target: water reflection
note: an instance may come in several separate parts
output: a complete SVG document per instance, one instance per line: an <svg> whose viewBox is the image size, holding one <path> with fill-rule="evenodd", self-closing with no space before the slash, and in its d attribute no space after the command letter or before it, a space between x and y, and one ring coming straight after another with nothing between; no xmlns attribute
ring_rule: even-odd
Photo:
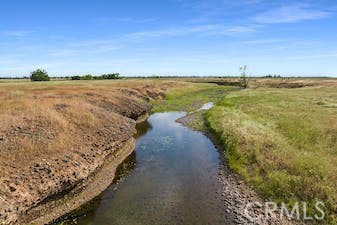
<svg viewBox="0 0 337 225"><path fill-rule="evenodd" d="M123 163L117 167L115 177L111 186L107 189L100 195L95 198L80 208L57 220L53 224L57 225L74 224L79 224L84 224L88 225L93 223L89 222L94 220L98 211L96 209L104 207L113 199L114 194L118 189L119 184L135 169L136 165L136 153L135 151L129 155Z"/></svg>
<svg viewBox="0 0 337 225"><path fill-rule="evenodd" d="M221 193L222 186L219 181L219 154L210 140L201 133L192 131L174 121L186 113L171 112L169 113L157 113L152 115L147 122L136 126L139 131L137 137L136 152L119 168L116 182L105 191L87 214L76 218L76 222L68 220L63 224L100 225L108 225L169 224L229 224L223 202L224 198Z"/></svg>
<svg viewBox="0 0 337 225"><path fill-rule="evenodd" d="M214 103L213 102L209 102L205 104L199 109L199 111L202 110L208 110L212 108L213 106L214 108Z"/></svg>
<svg viewBox="0 0 337 225"><path fill-rule="evenodd" d="M137 132L135 136L135 138L138 138L144 135L153 128L152 127L152 126L147 120L141 123L137 124L136 123L136 128Z"/></svg>

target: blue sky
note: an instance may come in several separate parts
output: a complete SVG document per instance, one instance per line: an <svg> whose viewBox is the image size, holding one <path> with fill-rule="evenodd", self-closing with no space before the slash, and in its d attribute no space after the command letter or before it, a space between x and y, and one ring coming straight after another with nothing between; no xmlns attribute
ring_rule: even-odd
<svg viewBox="0 0 337 225"><path fill-rule="evenodd" d="M239 66L247 64L252 75L278 74L294 76L337 76L337 2L333 0L305 0L301 1L279 0L146 0L139 1L76 0L10 0L0 2L0 76L29 75L30 71L39 68L45 69L52 75L97 74L112 72L119 72L124 75L237 75Z"/></svg>

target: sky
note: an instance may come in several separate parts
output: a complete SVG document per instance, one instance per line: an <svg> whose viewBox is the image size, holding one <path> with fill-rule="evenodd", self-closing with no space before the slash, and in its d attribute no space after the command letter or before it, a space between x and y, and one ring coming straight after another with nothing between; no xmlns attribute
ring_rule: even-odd
<svg viewBox="0 0 337 225"><path fill-rule="evenodd" d="M64 76L118 72L125 76L179 75L183 76L196 75L208 76L239 75L239 66L248 65L249 74L256 76L271 74L279 74L285 76L337 76L337 2L333 0L160 0L94 0L5 0L0 2L0 76L29 76L30 72L39 68L47 70L51 76Z"/></svg>

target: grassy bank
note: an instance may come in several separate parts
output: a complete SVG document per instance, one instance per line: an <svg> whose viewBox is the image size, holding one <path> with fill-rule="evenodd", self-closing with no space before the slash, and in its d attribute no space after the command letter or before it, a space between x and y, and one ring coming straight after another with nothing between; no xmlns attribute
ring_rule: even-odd
<svg viewBox="0 0 337 225"><path fill-rule="evenodd" d="M229 94L215 107L207 113L206 118L211 129L215 132L226 147L226 155L230 166L234 169L259 191L269 198L278 202L285 202L291 205L296 201L309 201L309 212L314 213L314 201L319 200L325 202L327 212L329 216L325 224L336 224L337 194L337 151L337 88L304 88L302 89L266 89L246 90Z"/></svg>
<svg viewBox="0 0 337 225"><path fill-rule="evenodd" d="M217 103L219 102L231 91L237 90L239 88L235 87L219 86L215 84L205 84L185 83L183 87L176 88L169 91L166 95L164 100L153 102L154 104L153 112L176 111L180 111L191 112L196 110L200 108L204 104L208 102L212 102Z"/></svg>
<svg viewBox="0 0 337 225"><path fill-rule="evenodd" d="M205 115L197 114L191 118L195 121L188 121L188 125L195 129L202 128L200 121L204 115L209 127L217 136L226 148L226 157L231 167L236 171L259 192L270 200L287 203L291 208L296 201L308 202L308 210L311 215L317 212L314 207L315 201L323 201L326 207L325 211L328 215L323 224L336 224L337 200L337 151L337 89L333 87L279 88L262 88L237 91L232 87L216 86L209 84L191 84L190 86L171 90L167 95L165 101L156 102L154 112L177 110L191 112L198 108L203 104L210 101L215 102L217 106L208 111Z"/></svg>

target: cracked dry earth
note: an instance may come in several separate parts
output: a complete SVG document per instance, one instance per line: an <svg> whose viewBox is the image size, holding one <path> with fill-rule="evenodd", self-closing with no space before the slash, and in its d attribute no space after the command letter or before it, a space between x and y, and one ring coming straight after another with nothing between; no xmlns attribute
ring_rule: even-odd
<svg viewBox="0 0 337 225"><path fill-rule="evenodd" d="M41 216L42 212L37 210L41 205L58 200L75 190L79 191L86 186L85 181L100 170L107 160L116 152L130 143L136 131L135 126L137 118L145 115L151 111L150 100L163 97L166 90L178 84L170 82L124 82L115 83L111 82L107 84L99 83L95 86L91 85L57 85L49 86L44 84L15 86L4 86L0 90L0 224L26 224Z"/></svg>

